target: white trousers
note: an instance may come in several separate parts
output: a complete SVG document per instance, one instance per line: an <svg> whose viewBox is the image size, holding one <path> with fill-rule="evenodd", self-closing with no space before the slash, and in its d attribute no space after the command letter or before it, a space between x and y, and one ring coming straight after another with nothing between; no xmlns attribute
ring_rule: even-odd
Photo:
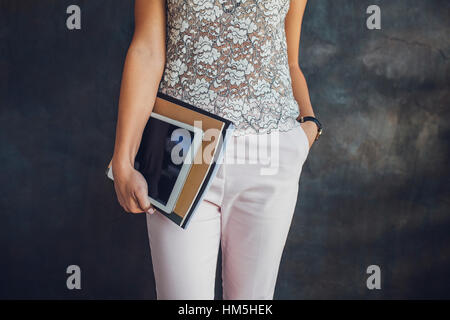
<svg viewBox="0 0 450 320"><path fill-rule="evenodd" d="M157 299L214 299L215 279L219 245L222 247L222 274L223 300L250 299L272 300L281 258L297 201L299 180L303 164L309 152L309 144L304 130L299 125L290 130L260 135L254 134L230 137L222 163L204 198L186 229L181 228L159 213L147 214L147 226L156 285ZM270 148L266 155L261 155L262 150ZM273 142L278 136L278 144Z"/></svg>

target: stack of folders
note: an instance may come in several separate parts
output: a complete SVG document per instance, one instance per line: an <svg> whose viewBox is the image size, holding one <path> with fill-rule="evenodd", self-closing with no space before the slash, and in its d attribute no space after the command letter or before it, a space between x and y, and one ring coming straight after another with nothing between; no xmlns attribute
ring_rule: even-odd
<svg viewBox="0 0 450 320"><path fill-rule="evenodd" d="M201 202L218 170L223 156L225 146L235 127L231 121L158 91L153 110L144 130L139 148L135 160L135 169L139 171L147 181L150 201L160 214L162 214L181 227L186 228L193 215ZM113 180L112 165L110 161L106 171L108 177Z"/></svg>

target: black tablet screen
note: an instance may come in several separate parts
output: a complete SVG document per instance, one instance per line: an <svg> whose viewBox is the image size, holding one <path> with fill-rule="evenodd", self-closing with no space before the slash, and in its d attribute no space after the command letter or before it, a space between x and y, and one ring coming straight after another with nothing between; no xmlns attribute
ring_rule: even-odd
<svg viewBox="0 0 450 320"><path fill-rule="evenodd" d="M146 180L148 185L149 196L166 206L183 165L183 159L184 161L195 134L191 131L152 117L151 116L143 132L141 143L135 161L135 168L142 173Z"/></svg>

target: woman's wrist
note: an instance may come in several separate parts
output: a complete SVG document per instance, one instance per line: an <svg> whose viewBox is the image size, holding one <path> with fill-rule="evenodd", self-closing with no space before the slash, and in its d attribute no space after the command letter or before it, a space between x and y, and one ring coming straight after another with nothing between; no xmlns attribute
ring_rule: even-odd
<svg viewBox="0 0 450 320"><path fill-rule="evenodd" d="M317 129L316 134L314 140L318 140L320 135L322 134L322 125L318 119L313 116L298 116L300 117L296 120L302 124L309 122L313 122Z"/></svg>
<svg viewBox="0 0 450 320"><path fill-rule="evenodd" d="M115 155L114 154L112 161L112 166L115 170L116 171L121 171L125 170L134 169L134 166L131 160L128 158Z"/></svg>
<svg viewBox="0 0 450 320"><path fill-rule="evenodd" d="M308 121L306 122L300 123L300 125L306 127L311 128L311 129L314 133L314 135L317 135L318 131L318 128L316 124L310 121Z"/></svg>

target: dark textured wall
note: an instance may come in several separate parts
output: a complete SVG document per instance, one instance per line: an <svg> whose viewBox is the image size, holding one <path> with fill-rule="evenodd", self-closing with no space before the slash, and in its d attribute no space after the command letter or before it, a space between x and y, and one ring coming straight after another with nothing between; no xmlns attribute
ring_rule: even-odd
<svg viewBox="0 0 450 320"><path fill-rule="evenodd" d="M300 181L299 199L280 270L275 298L287 299L334 298L450 298L449 123L449 2L445 0L345 1L313 0L308 4L302 36L300 63L307 78L315 111L325 126L325 133L311 151ZM133 2L120 0L52 1L0 0L0 297L5 298L155 298L154 284L144 216L125 215L116 201L112 183L105 178L104 169L112 153L121 72L133 25ZM65 25L66 7L76 3L82 8L82 31L68 31ZM66 267L73 263L82 268L82 291L66 290ZM379 265L382 273L382 290L369 291L366 287L366 267L373 264ZM377 3L382 9L382 30L366 29L366 7Z"/></svg>

